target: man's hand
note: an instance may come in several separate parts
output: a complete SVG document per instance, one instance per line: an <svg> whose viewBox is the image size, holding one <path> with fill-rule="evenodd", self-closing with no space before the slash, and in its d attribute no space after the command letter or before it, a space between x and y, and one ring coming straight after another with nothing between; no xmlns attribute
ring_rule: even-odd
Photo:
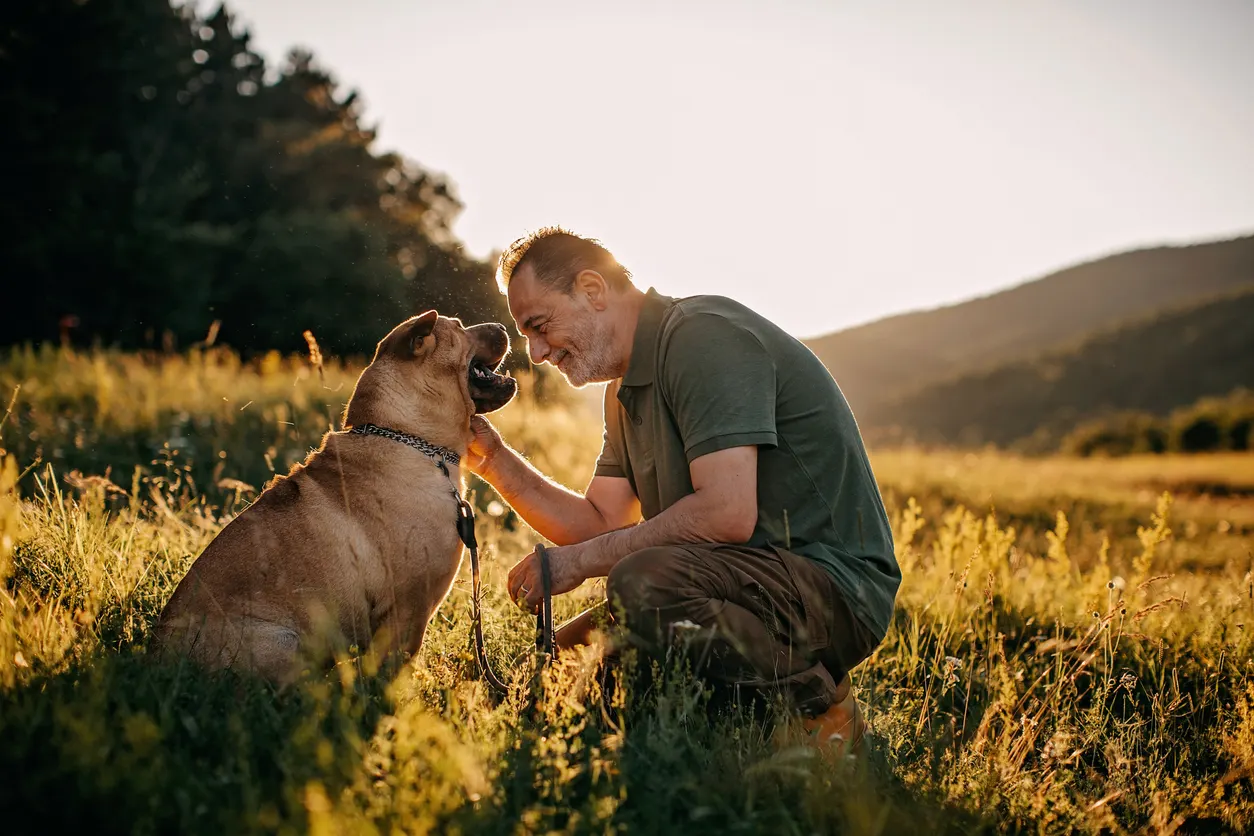
<svg viewBox="0 0 1254 836"><path fill-rule="evenodd" d="M476 414L471 418L471 428L474 434L468 447L468 452L464 459L466 466L477 475L483 476L497 452L503 447L504 443L499 433L495 428L484 416Z"/></svg>
<svg viewBox="0 0 1254 836"><path fill-rule="evenodd" d="M583 563L585 544L577 544L568 546L547 548L548 552L552 595L564 594L577 588L588 576L584 574ZM523 609L534 614L539 611L543 593L538 555L533 551L514 566L509 572L508 587L510 597Z"/></svg>

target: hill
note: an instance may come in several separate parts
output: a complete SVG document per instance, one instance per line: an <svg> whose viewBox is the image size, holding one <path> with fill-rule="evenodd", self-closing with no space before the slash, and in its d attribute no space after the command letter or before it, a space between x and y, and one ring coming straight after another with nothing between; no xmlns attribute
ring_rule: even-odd
<svg viewBox="0 0 1254 836"><path fill-rule="evenodd" d="M1018 445L1031 449L1050 449L1078 422L1128 409L1160 416L1205 396L1225 394L1238 387L1254 384L1254 287L1183 308L1160 313L1087 338L1074 345L927 386L897 398L871 401L859 416L872 438L896 438L938 443Z"/></svg>
<svg viewBox="0 0 1254 836"><path fill-rule="evenodd" d="M1136 250L1081 264L994 294L947 307L895 316L807 341L810 348L827 364L864 424L872 415L884 415L884 407L919 388L1056 350L1130 321L1254 286L1254 236L1216 242Z"/></svg>

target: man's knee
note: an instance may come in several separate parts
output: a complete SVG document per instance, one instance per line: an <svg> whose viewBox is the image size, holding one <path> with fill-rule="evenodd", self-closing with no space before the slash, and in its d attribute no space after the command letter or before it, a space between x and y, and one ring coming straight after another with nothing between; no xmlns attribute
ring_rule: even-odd
<svg viewBox="0 0 1254 836"><path fill-rule="evenodd" d="M619 614L640 612L659 608L674 602L676 587L674 572L676 557L674 550L664 547L651 547L629 554L617 563L608 574L606 585L607 598L612 612Z"/></svg>

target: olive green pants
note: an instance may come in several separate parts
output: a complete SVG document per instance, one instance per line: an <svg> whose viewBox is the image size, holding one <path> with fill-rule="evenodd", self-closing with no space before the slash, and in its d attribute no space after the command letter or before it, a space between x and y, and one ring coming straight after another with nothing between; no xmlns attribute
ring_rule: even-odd
<svg viewBox="0 0 1254 836"><path fill-rule="evenodd" d="M715 685L760 694L781 693L802 713L817 716L838 700L837 687L852 668L868 657L878 642L855 617L832 577L817 563L781 549L713 544L648 548L627 556L612 568L607 583L610 619L624 630L629 643L654 658L663 658L682 638L698 674Z"/></svg>

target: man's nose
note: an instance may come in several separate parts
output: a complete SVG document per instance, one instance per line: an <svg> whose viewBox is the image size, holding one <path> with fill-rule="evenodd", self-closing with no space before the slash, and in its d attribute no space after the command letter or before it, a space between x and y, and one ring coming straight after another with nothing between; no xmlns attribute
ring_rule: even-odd
<svg viewBox="0 0 1254 836"><path fill-rule="evenodd" d="M529 355L532 363L537 366L546 359L550 352L550 348L543 338L538 336L527 336Z"/></svg>

